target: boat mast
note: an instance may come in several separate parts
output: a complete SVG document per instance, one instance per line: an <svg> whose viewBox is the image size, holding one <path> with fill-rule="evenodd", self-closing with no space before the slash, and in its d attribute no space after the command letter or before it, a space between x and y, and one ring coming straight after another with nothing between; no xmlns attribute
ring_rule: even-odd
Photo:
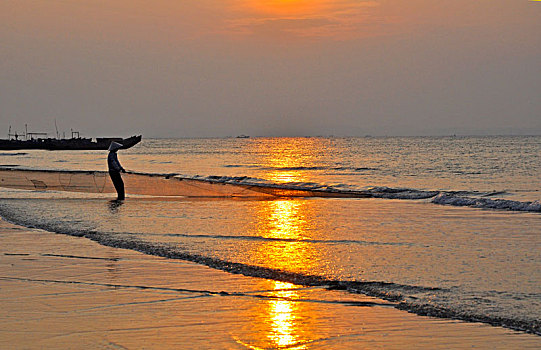
<svg viewBox="0 0 541 350"><path fill-rule="evenodd" d="M54 123L55 121L56 136L57 140L59 138L59 134L57 124L56 119L55 117Z"/></svg>
<svg viewBox="0 0 541 350"><path fill-rule="evenodd" d="M18 134L16 130L13 134L11 131L11 125L9 126L8 139L11 140L13 136L16 139L14 140L18 140L19 135Z"/></svg>

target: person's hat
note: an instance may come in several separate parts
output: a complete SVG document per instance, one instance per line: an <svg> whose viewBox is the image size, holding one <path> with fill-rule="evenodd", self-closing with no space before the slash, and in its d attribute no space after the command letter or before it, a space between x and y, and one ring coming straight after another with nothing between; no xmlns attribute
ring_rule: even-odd
<svg viewBox="0 0 541 350"><path fill-rule="evenodd" d="M121 144L113 141L110 145L108 149L108 151L115 151L122 148L124 146Z"/></svg>

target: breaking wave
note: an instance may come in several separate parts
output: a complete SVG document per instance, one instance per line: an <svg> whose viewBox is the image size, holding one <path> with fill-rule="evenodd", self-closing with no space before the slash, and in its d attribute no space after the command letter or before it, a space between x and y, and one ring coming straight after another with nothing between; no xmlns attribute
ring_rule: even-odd
<svg viewBox="0 0 541 350"><path fill-rule="evenodd" d="M456 196L445 193L440 193L431 201L436 204L459 206L464 206L487 209L495 209L515 211L541 212L541 202L537 201L533 201L523 202L510 200L482 198L475 198Z"/></svg>
<svg viewBox="0 0 541 350"><path fill-rule="evenodd" d="M255 236L223 235L201 234L189 234L169 233L167 234L160 234L160 236L195 238L207 238L221 240L236 240L249 241L272 242L301 243L308 243L341 244L353 244L371 246L414 246L414 243L394 242L383 242L359 240L329 240L307 239L287 238L267 237Z"/></svg>
<svg viewBox="0 0 541 350"><path fill-rule="evenodd" d="M297 166L293 167L275 166L246 165L242 164L228 164L223 167L230 168L243 168L265 170L291 171L349 171L356 172L375 171L379 170L378 168L368 167L355 167L333 166Z"/></svg>
<svg viewBox="0 0 541 350"><path fill-rule="evenodd" d="M246 185L293 190L306 191L312 192L314 196L319 196L332 197L333 193L337 198L341 196L348 197L376 198L408 200L432 199L431 202L435 204L457 206L461 207L465 206L486 209L495 209L513 211L541 212L541 202L537 201L525 201L525 202L501 199L492 199L488 197L507 194L505 191L482 192L478 191L451 191L423 190L407 188L395 188L382 186L372 187L360 190L348 189L344 189L339 187L349 187L348 185L334 186L321 185L316 183L296 182L284 184L269 183L263 180L246 177L210 176L206 177L190 177L197 180L236 185Z"/></svg>

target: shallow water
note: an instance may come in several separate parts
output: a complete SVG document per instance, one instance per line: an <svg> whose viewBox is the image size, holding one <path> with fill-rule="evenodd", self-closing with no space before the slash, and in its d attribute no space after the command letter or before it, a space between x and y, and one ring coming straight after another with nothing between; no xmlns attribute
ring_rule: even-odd
<svg viewBox="0 0 541 350"><path fill-rule="evenodd" d="M541 314L541 248L541 217L540 213L437 205L430 197L422 200L327 198L234 199L133 197L122 203L108 201L108 195L8 190L1 191L0 214L12 222L55 232L86 236L104 244L135 249L151 254L194 261L216 268L252 276L267 277L286 282L328 286L399 301L401 308L419 313L481 321L539 333ZM296 183L302 186L331 186L343 190L369 190L371 186L437 191L453 191L456 198L477 198L496 191L491 197L521 202L539 200L539 160L541 137L491 138L287 139L151 140L118 156L125 167L132 170L161 173L174 172L194 176L239 176L275 183ZM103 170L104 152L49 152L33 151L21 156L4 156L12 164L39 169Z"/></svg>
<svg viewBox="0 0 541 350"><path fill-rule="evenodd" d="M406 188L435 191L463 191L470 194L481 193L493 194L492 198L526 201L541 200L541 179L538 175L541 171L541 136L525 137L461 137L357 138L289 138L211 139L163 139L144 140L134 148L121 152L119 157L124 167L132 171L148 173L175 173L206 176L243 176L270 181L276 183L307 182L344 188L362 189L376 187ZM29 150L0 153L0 165L15 165L36 169L85 170L106 170L105 151L65 151L57 152Z"/></svg>

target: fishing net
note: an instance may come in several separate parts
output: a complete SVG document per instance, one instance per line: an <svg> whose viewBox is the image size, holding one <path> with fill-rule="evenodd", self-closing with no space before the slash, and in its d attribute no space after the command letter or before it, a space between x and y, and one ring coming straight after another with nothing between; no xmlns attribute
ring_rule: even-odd
<svg viewBox="0 0 541 350"><path fill-rule="evenodd" d="M133 173L122 174L127 194L158 196L214 197L311 197L315 196L334 197L345 196L343 194L292 188L285 186L254 184L224 182L214 181L210 179L193 179L178 175ZM28 170L8 168L0 169L0 187L39 191L62 191L96 193L116 193L114 188L107 172L95 171L64 171L42 170Z"/></svg>

